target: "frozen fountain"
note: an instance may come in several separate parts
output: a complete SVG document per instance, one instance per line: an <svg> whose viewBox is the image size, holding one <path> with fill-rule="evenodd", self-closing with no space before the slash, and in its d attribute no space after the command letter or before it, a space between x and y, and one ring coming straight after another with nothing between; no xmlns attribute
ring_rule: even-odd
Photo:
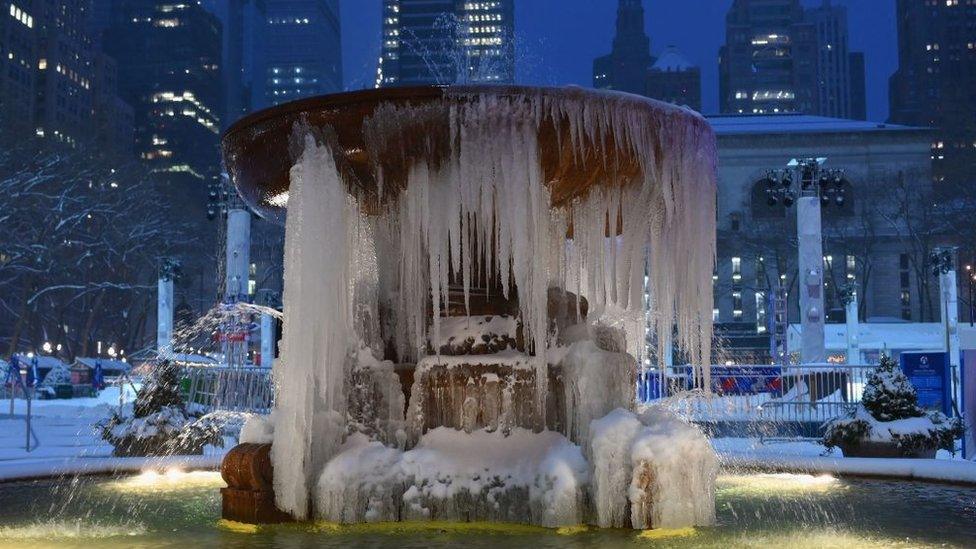
<svg viewBox="0 0 976 549"><path fill-rule="evenodd" d="M715 138L706 120L691 111L636 96L571 88L447 87L370 90L298 101L257 113L235 124L223 139L225 160L235 186L257 213L286 225L283 354L275 366L276 408L271 418L246 425L242 444L225 459L224 517L247 522L320 519L342 523L423 520L532 522L543 526L680 527L713 522L716 456L698 429L660 410L634 410L634 379L645 345L644 307L650 307L652 338L663 343L672 337L696 367L696 380L707 388L715 246Z"/></svg>

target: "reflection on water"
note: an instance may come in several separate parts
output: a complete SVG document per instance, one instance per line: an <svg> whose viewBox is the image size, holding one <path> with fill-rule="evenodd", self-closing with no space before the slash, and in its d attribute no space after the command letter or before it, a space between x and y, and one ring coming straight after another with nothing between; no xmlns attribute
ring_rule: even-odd
<svg viewBox="0 0 976 549"><path fill-rule="evenodd" d="M169 469L162 472L152 470L136 475L120 478L100 484L96 488L125 493L151 493L163 491L171 492L176 491L205 489L216 490L225 485L219 472L202 471L186 472L177 469Z"/></svg>
<svg viewBox="0 0 976 549"><path fill-rule="evenodd" d="M258 527L218 520L222 482L218 473L189 473L173 470L119 478L92 478L0 484L0 547L220 547L344 547L365 546L494 548L499 546L564 547L802 547L968 547L976 533L976 490L942 485L787 474L732 474L719 477L717 500L719 525L709 528L640 532L579 527L550 530L529 526L496 524L417 523L341 526L323 523Z"/></svg>

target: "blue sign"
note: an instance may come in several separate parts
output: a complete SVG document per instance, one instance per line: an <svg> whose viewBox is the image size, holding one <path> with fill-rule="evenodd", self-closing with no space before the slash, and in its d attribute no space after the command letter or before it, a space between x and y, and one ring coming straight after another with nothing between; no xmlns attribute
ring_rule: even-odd
<svg viewBox="0 0 976 549"><path fill-rule="evenodd" d="M916 388L919 406L926 409L940 411L951 416L950 375L948 353L942 352L902 352L900 356L900 365L902 370Z"/></svg>

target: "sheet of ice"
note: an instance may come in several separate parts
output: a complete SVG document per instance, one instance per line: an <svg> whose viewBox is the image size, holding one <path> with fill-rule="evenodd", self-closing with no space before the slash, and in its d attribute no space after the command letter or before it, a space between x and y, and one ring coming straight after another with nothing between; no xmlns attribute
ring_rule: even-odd
<svg viewBox="0 0 976 549"><path fill-rule="evenodd" d="M976 485L976 462L959 459L948 459L948 452L941 454L942 459L874 458L851 458L816 455L797 455L765 453L758 454L748 451L728 450L721 453L723 466L732 469L758 469L766 471L773 471L807 473L831 473L845 475L862 475L933 481L966 483Z"/></svg>
<svg viewBox="0 0 976 549"><path fill-rule="evenodd" d="M630 488L632 524L634 528L677 528L715 523L715 481L718 471L718 459L710 443L699 428L678 418L663 408L652 406L642 410L640 418L645 427L633 444L631 459L636 468Z"/></svg>

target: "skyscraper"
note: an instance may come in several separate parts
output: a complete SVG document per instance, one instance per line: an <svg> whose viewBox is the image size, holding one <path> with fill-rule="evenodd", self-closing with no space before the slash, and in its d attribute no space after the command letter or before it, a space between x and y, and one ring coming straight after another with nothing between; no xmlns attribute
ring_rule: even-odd
<svg viewBox="0 0 976 549"><path fill-rule="evenodd" d="M720 50L720 110L724 113L768 114L790 112L797 112L842 118L861 116L851 107L864 97L851 83L863 80L863 57L849 51L846 7L832 5L831 0L824 0L819 7L804 9L799 0L735 0L726 18L726 44Z"/></svg>
<svg viewBox="0 0 976 549"><path fill-rule="evenodd" d="M466 83L513 83L515 78L514 17L514 0L498 0L479 2L459 0L383 0L383 45L377 77L377 87Z"/></svg>
<svg viewBox="0 0 976 549"><path fill-rule="evenodd" d="M131 0L117 5L103 43L118 62L119 84L122 95L134 107L136 126L136 153L161 181L186 184L182 190L200 199L200 207L204 207L207 185L219 175L218 137L220 129L220 116L223 111L221 87L221 31L219 21L196 3L173 3L166 0Z"/></svg>
<svg viewBox="0 0 976 549"><path fill-rule="evenodd" d="M616 29L611 53L593 60L593 88L622 91L691 107L697 110L701 109L701 80L700 69L692 64L673 46L669 46L659 59L651 55L650 40L645 30L643 0L619 0L616 18Z"/></svg>
<svg viewBox="0 0 976 549"><path fill-rule="evenodd" d="M119 98L112 72L113 61L96 48L89 30L90 5L87 0L62 0L56 4L36 2L10 3L0 18L0 117L5 130L21 135L32 134L72 146L87 145L96 147L99 152L111 154L124 154L131 149L131 110Z"/></svg>
<svg viewBox="0 0 976 549"><path fill-rule="evenodd" d="M726 17L726 44L720 50L720 110L724 113L745 113L756 114L790 112L814 112L817 100L816 81L816 38L813 26L805 21L799 0L735 0Z"/></svg>
<svg viewBox="0 0 976 549"><path fill-rule="evenodd" d="M222 78L224 112L221 113L222 127L227 128L238 119L264 104L264 97L255 97L255 79L264 77L255 73L256 57L259 53L260 44L258 40L262 36L266 18L264 0L200 0L201 5L220 20L222 31Z"/></svg>
<svg viewBox="0 0 976 549"><path fill-rule="evenodd" d="M593 86L599 89L611 89L641 95L646 94L646 84L647 72L653 61L650 48L650 40L645 31L643 0L619 0L616 23L616 29L611 54L595 59L593 65Z"/></svg>
<svg viewBox="0 0 976 549"><path fill-rule="evenodd" d="M339 0L265 0L266 16L260 49L263 53L258 63L263 73L262 83L264 104L255 106L270 106L305 97L338 92L343 89L343 78Z"/></svg>
<svg viewBox="0 0 976 549"><path fill-rule="evenodd" d="M973 98L976 79L976 11L970 2L897 0L897 19L899 68L890 81L890 122L938 129L932 146L933 174L937 180L971 182L976 161L976 102Z"/></svg>
<svg viewBox="0 0 976 549"><path fill-rule="evenodd" d="M11 2L8 10L0 11L0 121L5 129L23 134L34 130L32 116L35 110L36 97L34 91L39 74L38 65L38 54L39 46L35 29L39 22L33 12Z"/></svg>

